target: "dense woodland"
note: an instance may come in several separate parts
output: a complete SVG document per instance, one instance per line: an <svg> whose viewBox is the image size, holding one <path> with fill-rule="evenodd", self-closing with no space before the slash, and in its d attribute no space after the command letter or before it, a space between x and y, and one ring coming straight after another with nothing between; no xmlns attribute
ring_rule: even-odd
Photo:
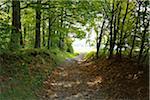
<svg viewBox="0 0 150 100"><path fill-rule="evenodd" d="M45 0L39 1L41 0L33 1L35 0L27 1L23 1L15 0L9 1L10 0L1 1L1 18L0 16L1 24L1 40L1 44L0 51L2 52L5 50L14 50L24 48L45 48L49 49L53 47L63 49L67 51L72 51L71 45L72 41L68 33L75 33L73 37L80 38L84 38L85 34L85 30L89 32L92 27L96 31L97 35L95 42L97 45L97 57L98 55L101 44L105 44L105 48L102 48L105 53L106 51L110 58L113 54L117 54L121 57L122 54L128 55L136 58L140 61L144 61L148 56L149 47L148 43L149 21L150 20L149 15L149 1L147 0L142 1L142 0L98 0L89 1L87 0L82 1L78 0L77 1L73 0L55 0L49 1ZM88 26L83 30L80 26Z"/></svg>
<svg viewBox="0 0 150 100"><path fill-rule="evenodd" d="M118 61L120 64L119 60L127 58L128 60L132 60L135 63L138 70L146 70L146 75L147 75L149 60L149 37L150 29L149 25L150 19L150 4L149 0L1 0L0 3L0 69L2 69L0 76L0 82L4 82L1 86L7 87L6 83L11 84L15 84L7 77L16 77L16 76L13 74L21 70L19 68L28 68L28 66L37 66L36 63L40 66L56 66L60 59L66 59L68 57L73 57L76 55L73 49L72 44L74 42L74 38L82 39L86 38L86 34L92 35L91 29L96 33L96 37L94 41L87 38L87 43L90 43L91 45L95 45L96 51L91 53L87 54L88 57L94 58L94 61L101 59L106 59L110 60L115 59L119 59ZM34 81L27 81L27 84L31 83L34 87L38 80L39 82L39 78L36 77ZM1 94L3 100L10 99L8 95ZM41 85L44 78L42 76L41 82L37 86ZM7 93L5 87L0 93L5 92ZM52 71L47 71L45 77L51 72ZM14 98L14 100L24 100L22 96L22 99L18 99ZM32 78L38 75L35 73ZM111 100L115 100L116 99L108 98ZM52 55L56 55L54 59ZM142 95L140 99L136 100L142 100ZM38 71L31 68L31 70ZM28 74L30 76L32 72ZM26 94L21 94L24 95L30 95ZM18 75L16 80L18 80ZM62 58L65 56L66 58ZM21 67L18 66L25 66Z"/></svg>

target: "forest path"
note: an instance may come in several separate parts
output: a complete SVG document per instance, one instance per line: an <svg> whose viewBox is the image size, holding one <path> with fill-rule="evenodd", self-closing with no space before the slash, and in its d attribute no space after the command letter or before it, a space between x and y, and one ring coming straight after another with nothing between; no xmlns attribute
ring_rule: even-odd
<svg viewBox="0 0 150 100"><path fill-rule="evenodd" d="M101 92L99 87L102 80L102 79L100 76L96 77L90 73L81 68L83 67L81 66L87 66L83 63L82 59L84 55L85 54L82 54L73 59L68 59L62 64L52 72L50 76L48 76L48 78L44 83L44 94L42 98L44 98L41 100L103 100L102 92Z"/></svg>

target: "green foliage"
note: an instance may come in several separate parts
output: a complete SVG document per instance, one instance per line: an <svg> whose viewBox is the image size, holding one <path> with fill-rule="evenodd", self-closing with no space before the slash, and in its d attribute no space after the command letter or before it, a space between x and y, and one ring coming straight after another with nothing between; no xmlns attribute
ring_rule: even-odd
<svg viewBox="0 0 150 100"><path fill-rule="evenodd" d="M96 56L96 52L94 51L90 51L92 52L87 53L84 58L86 60L90 59L94 59Z"/></svg>
<svg viewBox="0 0 150 100"><path fill-rule="evenodd" d="M11 26L9 24L9 14L6 14L8 13L2 10L0 12L0 53L6 50L8 50L10 38Z"/></svg>
<svg viewBox="0 0 150 100"><path fill-rule="evenodd" d="M71 53L59 50L60 49L53 48L49 51L52 52L52 55L54 59L54 61L57 61L57 65L61 63L68 58L73 58L78 54L74 53Z"/></svg>

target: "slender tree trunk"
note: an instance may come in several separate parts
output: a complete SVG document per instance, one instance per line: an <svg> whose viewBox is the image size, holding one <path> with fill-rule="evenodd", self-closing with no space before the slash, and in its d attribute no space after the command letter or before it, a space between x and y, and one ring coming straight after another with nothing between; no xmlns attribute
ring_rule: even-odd
<svg viewBox="0 0 150 100"><path fill-rule="evenodd" d="M148 65L149 63L150 62L148 61L147 60L147 56L148 58L149 61L149 59L149 48L147 48L147 51L146 49L145 54L143 58L142 62L146 62L147 63L148 62Z"/></svg>
<svg viewBox="0 0 150 100"><path fill-rule="evenodd" d="M59 48L62 49L63 48L62 45L63 40L62 39L62 34L63 33L59 32ZM63 9L62 7L61 14L60 25L61 29L63 26Z"/></svg>
<svg viewBox="0 0 150 100"><path fill-rule="evenodd" d="M20 32L20 43L21 47L24 47L23 39L22 32Z"/></svg>
<svg viewBox="0 0 150 100"><path fill-rule="evenodd" d="M105 55L108 45L109 47L109 38L106 43L104 48L104 52L103 52Z"/></svg>
<svg viewBox="0 0 150 100"><path fill-rule="evenodd" d="M110 51L109 58L113 57L112 56L113 52L113 42L112 44L113 38L113 26L114 12L114 0L113 0L112 13L111 11L112 16L111 14L110 28L110 46L109 53Z"/></svg>
<svg viewBox="0 0 150 100"><path fill-rule="evenodd" d="M43 23L42 27L43 25L42 29L43 37L43 42L42 43L44 48L46 44L45 41L45 26L44 15L43 16Z"/></svg>
<svg viewBox="0 0 150 100"><path fill-rule="evenodd" d="M112 52L114 48L116 43L116 38L117 34L116 27L116 17L115 15L114 24L114 37L112 43L113 41L112 46Z"/></svg>
<svg viewBox="0 0 150 100"><path fill-rule="evenodd" d="M119 41L119 32L120 20L121 7L120 5L118 14L117 19L118 19L117 22L117 26L116 33L118 33L118 37L117 37ZM117 40L117 51L116 53L118 56L119 52L119 42Z"/></svg>
<svg viewBox="0 0 150 100"><path fill-rule="evenodd" d="M12 50L14 50L20 47L20 43L22 46L22 39L21 36L22 38L21 29L21 23L20 18L21 20L20 13L20 1L18 0L12 0L12 26L13 26L11 35L10 48Z"/></svg>
<svg viewBox="0 0 150 100"><path fill-rule="evenodd" d="M97 49L96 56L98 60L99 55L99 51L101 43L103 31L104 26L105 22L105 18L102 24L101 31L101 32L97 40Z"/></svg>
<svg viewBox="0 0 150 100"><path fill-rule="evenodd" d="M23 38L21 30L21 16L20 12L21 14L20 6L20 2L21 1L17 0L18 2L18 24L20 36L20 44L23 48Z"/></svg>
<svg viewBox="0 0 150 100"><path fill-rule="evenodd" d="M37 0L37 5L38 7L36 9L36 30L35 43L35 48L40 48L41 39L40 30L41 16L41 0Z"/></svg>
<svg viewBox="0 0 150 100"><path fill-rule="evenodd" d="M57 44L58 48L60 48L60 41L58 39ZM56 33L59 37L59 32L57 31L56 32Z"/></svg>
<svg viewBox="0 0 150 100"><path fill-rule="evenodd" d="M25 41L23 43L23 47L25 47L26 43L26 26L24 24L24 37L23 41Z"/></svg>
<svg viewBox="0 0 150 100"><path fill-rule="evenodd" d="M48 30L50 31L48 32L48 49L50 49L50 44L51 44L51 19L49 18L49 21L48 21L49 22ZM49 16L50 17L50 16Z"/></svg>
<svg viewBox="0 0 150 100"><path fill-rule="evenodd" d="M147 24L147 26L145 21L146 17L145 17L147 10L147 6L145 6L145 10L143 16L143 20L144 32L143 32L141 44L140 49L138 60L139 64L142 57L142 55L144 48L145 38L147 31L148 26L149 28L149 20Z"/></svg>
<svg viewBox="0 0 150 100"><path fill-rule="evenodd" d="M57 32L59 33L59 43L58 47L61 48L62 48L61 43L61 32Z"/></svg>
<svg viewBox="0 0 150 100"><path fill-rule="evenodd" d="M51 39L50 46L53 47L52 35L54 34L54 30L51 30Z"/></svg>
<svg viewBox="0 0 150 100"><path fill-rule="evenodd" d="M128 14L129 1L130 0L127 0L127 2L125 14L122 22L121 33L119 47L119 54L121 58L122 52L122 40L124 28L124 26L127 14Z"/></svg>
<svg viewBox="0 0 150 100"><path fill-rule="evenodd" d="M140 2L139 7L137 12L138 14L136 20L136 24L134 32L134 37L133 38L132 45L129 56L130 56L130 59L132 57L132 53L134 48L136 37L137 32L138 28L138 24L140 21L139 22L140 10L141 4Z"/></svg>

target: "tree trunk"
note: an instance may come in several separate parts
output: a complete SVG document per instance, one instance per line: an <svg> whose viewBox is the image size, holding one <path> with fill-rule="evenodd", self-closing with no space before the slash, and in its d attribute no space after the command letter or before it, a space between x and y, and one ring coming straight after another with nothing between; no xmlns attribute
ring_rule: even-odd
<svg viewBox="0 0 150 100"><path fill-rule="evenodd" d="M143 16L143 20L144 32L143 32L141 44L140 49L138 60L139 64L140 62L144 48L145 38L147 31L148 26L149 28L149 20L146 26L145 24L147 23L145 21L146 17L145 17L147 10L147 6L145 6L145 10Z"/></svg>
<svg viewBox="0 0 150 100"><path fill-rule="evenodd" d="M20 13L20 1L18 0L12 0L12 28L13 26L11 35L10 48L12 50L14 50L20 47L20 43L22 45L23 44L22 41L21 27L21 23L20 18L21 20Z"/></svg>
<svg viewBox="0 0 150 100"><path fill-rule="evenodd" d="M140 10L141 4L140 2L139 7L137 12L138 14L136 20L136 26L134 31L134 35L132 43L132 45L129 56L130 56L130 59L132 57L132 53L134 48L136 37L137 30L138 28L138 24L140 21L139 22Z"/></svg>
<svg viewBox="0 0 150 100"><path fill-rule="evenodd" d="M97 43L97 49L96 56L98 60L99 55L99 51L101 43L103 31L104 26L105 22L105 18L102 24L101 31L101 32L98 38Z"/></svg>
<svg viewBox="0 0 150 100"><path fill-rule="evenodd" d="M122 52L122 40L124 28L124 26L127 14L128 14L129 1L130 0L127 0L127 2L125 14L122 22L121 33L119 47L119 55L121 58Z"/></svg>
<svg viewBox="0 0 150 100"><path fill-rule="evenodd" d="M23 43L23 47L25 47L26 43L26 26L24 24L24 37L23 41L25 41Z"/></svg>
<svg viewBox="0 0 150 100"><path fill-rule="evenodd" d="M107 50L107 46L109 46L109 39L108 39L105 45L104 49L103 54L105 54Z"/></svg>
<svg viewBox="0 0 150 100"><path fill-rule="evenodd" d="M116 42L117 31L116 31L116 15L114 20L114 37L113 37L113 41L112 41L113 43L112 43L112 52L113 52ZM113 53L112 54L113 54Z"/></svg>
<svg viewBox="0 0 150 100"><path fill-rule="evenodd" d="M50 31L48 32L48 49L50 48L50 44L51 44L51 21L49 17L49 21L48 21L49 22L49 27L48 30ZM49 16L50 17L50 16Z"/></svg>
<svg viewBox="0 0 150 100"><path fill-rule="evenodd" d="M112 44L113 38L113 25L114 11L114 0L113 0L113 4L111 14L113 15L111 15L110 28L110 46L109 53L110 51L109 58L113 57L112 56L113 52L113 42Z"/></svg>
<svg viewBox="0 0 150 100"><path fill-rule="evenodd" d="M118 33L118 37L117 37L119 41L119 32L120 20L121 7L120 5L119 10L119 12L117 18L118 18L117 22L117 26L116 33ZM118 56L119 52L119 42L117 40L117 51L116 53Z"/></svg>
<svg viewBox="0 0 150 100"><path fill-rule="evenodd" d="M45 26L44 15L43 16L43 23L42 28L43 38L43 42L42 43L44 48L46 44L45 41Z"/></svg>
<svg viewBox="0 0 150 100"><path fill-rule="evenodd" d="M40 48L41 39L40 30L41 16L41 0L37 0L37 4L36 13L36 30L35 43L35 48Z"/></svg>
<svg viewBox="0 0 150 100"><path fill-rule="evenodd" d="M62 34L63 33L59 32L59 48L62 49L63 48L62 43L63 41ZM62 7L61 12L60 25L61 29L63 26L63 9Z"/></svg>

